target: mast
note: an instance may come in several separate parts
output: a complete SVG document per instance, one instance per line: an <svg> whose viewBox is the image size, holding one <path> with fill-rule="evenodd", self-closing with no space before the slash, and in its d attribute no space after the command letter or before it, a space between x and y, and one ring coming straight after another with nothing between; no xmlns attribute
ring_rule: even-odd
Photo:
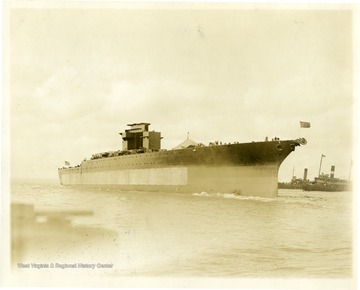
<svg viewBox="0 0 360 290"><path fill-rule="evenodd" d="M351 177L352 168L353 162L352 158L351 160L350 167L348 180L350 181Z"/></svg>
<svg viewBox="0 0 360 290"><path fill-rule="evenodd" d="M326 156L322 154L321 156L319 170L318 177L320 177L322 162L322 158L325 157L326 157Z"/></svg>

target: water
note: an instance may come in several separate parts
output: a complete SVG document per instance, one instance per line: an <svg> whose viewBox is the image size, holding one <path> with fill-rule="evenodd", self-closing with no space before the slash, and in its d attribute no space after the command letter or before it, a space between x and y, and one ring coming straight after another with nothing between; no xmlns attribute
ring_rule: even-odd
<svg viewBox="0 0 360 290"><path fill-rule="evenodd" d="M131 192L70 189L56 184L11 184L11 203L34 205L33 210L13 209L13 219L12 232L13 252L12 256L14 268L20 271L16 263L63 263L112 264L110 268L97 269L105 275L117 277L192 277L306 278L350 278L352 274L352 194L348 192L306 192L295 190L279 190L279 198L242 197L232 194L189 193L185 194L154 192Z"/></svg>

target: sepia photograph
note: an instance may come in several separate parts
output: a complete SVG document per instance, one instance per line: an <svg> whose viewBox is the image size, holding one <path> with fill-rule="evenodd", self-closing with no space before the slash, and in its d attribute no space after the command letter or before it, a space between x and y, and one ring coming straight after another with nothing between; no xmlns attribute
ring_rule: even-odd
<svg viewBox="0 0 360 290"><path fill-rule="evenodd" d="M3 6L3 65L1 181L1 286L32 287L170 288L301 289L357 289L357 216L358 64L358 7L354 4L317 4L229 2L225 3L208 2L6 1Z"/></svg>

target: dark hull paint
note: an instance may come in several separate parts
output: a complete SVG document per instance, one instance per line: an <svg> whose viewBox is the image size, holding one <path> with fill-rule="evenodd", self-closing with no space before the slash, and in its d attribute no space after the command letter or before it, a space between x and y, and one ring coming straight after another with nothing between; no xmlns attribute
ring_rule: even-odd
<svg viewBox="0 0 360 290"><path fill-rule="evenodd" d="M236 166L246 166L259 165L276 164L280 165L285 158L294 150L295 146L300 145L295 141L273 141L269 142L259 142L203 147L198 147L176 150L169 150L147 153L141 153L112 157L106 157L98 159L83 161L79 167L59 169L59 172L74 171L81 170L82 172L91 171L111 170L120 169L135 169L180 166L191 166L195 165L206 166L225 166L229 165Z"/></svg>

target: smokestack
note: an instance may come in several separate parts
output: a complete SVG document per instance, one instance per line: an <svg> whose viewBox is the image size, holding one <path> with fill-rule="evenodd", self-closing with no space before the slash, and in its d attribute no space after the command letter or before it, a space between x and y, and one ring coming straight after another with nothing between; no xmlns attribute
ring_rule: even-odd
<svg viewBox="0 0 360 290"><path fill-rule="evenodd" d="M307 179L307 174L308 170L309 169L305 168L304 169L303 181L306 181Z"/></svg>
<svg viewBox="0 0 360 290"><path fill-rule="evenodd" d="M331 166L331 170L330 177L333 178L334 178L335 166L333 165Z"/></svg>

